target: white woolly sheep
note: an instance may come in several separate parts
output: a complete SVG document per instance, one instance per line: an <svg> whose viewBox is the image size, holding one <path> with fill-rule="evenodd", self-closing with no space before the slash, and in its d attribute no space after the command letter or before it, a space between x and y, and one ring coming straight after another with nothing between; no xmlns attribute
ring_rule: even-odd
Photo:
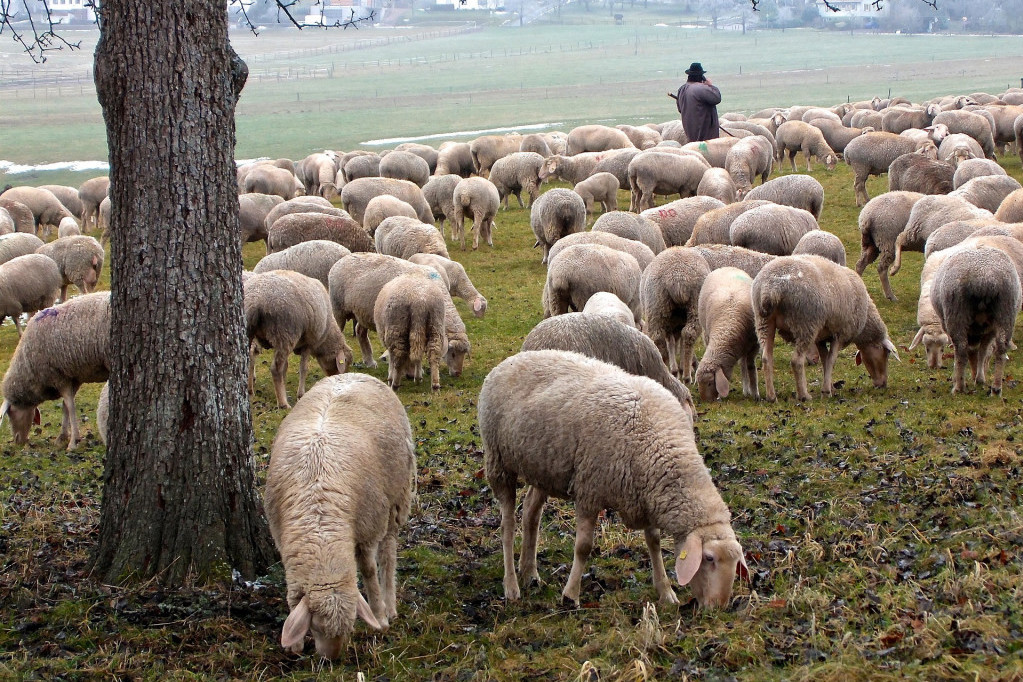
<svg viewBox="0 0 1023 682"><path fill-rule="evenodd" d="M97 433L102 443L106 445L108 441L109 403L109 383L105 382L101 390L97 405L96 416L96 421Z"/></svg>
<svg viewBox="0 0 1023 682"><path fill-rule="evenodd" d="M942 124L948 127L950 134L967 134L979 143L983 151L983 155L988 158L994 160L995 147L991 123L986 117L977 112L958 110L954 111L943 111L933 118L933 124Z"/></svg>
<svg viewBox="0 0 1023 682"><path fill-rule="evenodd" d="M573 233L558 240L550 249L549 261L554 259L561 250L577 244L598 244L630 254L636 259L642 272L653 260L655 255L650 248L641 242L632 239L628 239L609 232L597 232L587 231Z"/></svg>
<svg viewBox="0 0 1023 682"><path fill-rule="evenodd" d="M829 232L818 229L807 232L802 236L792 251L792 255L807 254L813 254L826 258L839 265L846 266L847 262L845 247L840 238Z"/></svg>
<svg viewBox="0 0 1023 682"><path fill-rule="evenodd" d="M392 389L397 390L405 376L419 380L422 376L422 363L425 358L430 364L432 390L440 390L440 357L447 352L445 313L445 299L451 300L440 281L423 274L402 274L389 281L381 288L374 305L374 323L381 341L388 353L388 380Z"/></svg>
<svg viewBox="0 0 1023 682"><path fill-rule="evenodd" d="M428 162L414 153L408 151L392 150L380 159L379 172L380 177L399 179L412 182L420 187L424 186L430 177L430 170Z"/></svg>
<svg viewBox="0 0 1023 682"><path fill-rule="evenodd" d="M666 248L662 234L658 225L642 216L634 213L623 211L613 211L602 215L595 221L591 231L596 232L607 232L643 243L656 255Z"/></svg>
<svg viewBox="0 0 1023 682"><path fill-rule="evenodd" d="M882 113L882 131L898 134L909 129L923 129L931 125L934 119L941 111L941 107L935 104L931 104L925 107L917 106L910 107L906 106L892 107Z"/></svg>
<svg viewBox="0 0 1023 682"><path fill-rule="evenodd" d="M444 142L438 151L438 160L434 175L439 176L453 174L463 177L470 177L475 171L469 143L461 142Z"/></svg>
<svg viewBox="0 0 1023 682"><path fill-rule="evenodd" d="M629 163L642 151L638 149L623 149L603 154L590 171L590 176L603 172L608 172L615 176L621 189L629 188L628 167ZM656 149L662 149L659 145Z"/></svg>
<svg viewBox="0 0 1023 682"><path fill-rule="evenodd" d="M761 185L750 190L744 197L744 201L761 200L770 201L777 204L803 209L811 213L815 219L819 220L824 201L824 189L820 182L808 175L800 174L790 174L766 181Z"/></svg>
<svg viewBox="0 0 1023 682"><path fill-rule="evenodd" d="M38 423L39 416L38 405L47 400L63 398L62 439L68 439L68 450L73 450L80 439L79 419L75 406L75 396L81 384L107 381L109 370L107 352L110 334L110 292L100 292L80 296L37 313L29 322L11 360L2 385L4 402L0 409L0 419L6 413L10 418L15 444L25 444L33 422Z"/></svg>
<svg viewBox="0 0 1023 682"><path fill-rule="evenodd" d="M505 599L512 601L521 597L514 561L516 483L520 477L531 486L523 504L523 538L519 569L526 583L539 580L536 568L536 550L541 512L548 494L575 501L577 524L574 560L562 597L579 603L581 581L600 511L612 507L628 527L643 530L650 556L654 587L662 603L678 603L665 572L660 547L661 529L673 536L678 555L675 566L679 585L691 584L700 606L717 607L729 604L734 576L749 574L730 523L730 515L696 449L690 416L672 395L651 379L633 376L612 365L567 351L530 351L508 358L490 372L479 394L479 419L487 480L501 508Z"/></svg>
<svg viewBox="0 0 1023 682"><path fill-rule="evenodd" d="M439 151L431 146L426 144L411 142L405 142L397 145L394 149L396 151L410 152L427 162L429 173L434 173L439 159Z"/></svg>
<svg viewBox="0 0 1023 682"><path fill-rule="evenodd" d="M488 135L477 138L469 144L471 158L475 172L482 177L486 177L495 162L499 159L512 153L518 152L523 138L521 134L500 135Z"/></svg>
<svg viewBox="0 0 1023 682"><path fill-rule="evenodd" d="M244 176L240 188L243 193L255 192L265 194L274 194L288 200L305 193L304 186L292 172L275 166L269 163L256 163Z"/></svg>
<svg viewBox="0 0 1023 682"><path fill-rule="evenodd" d="M533 152L538 154L545 158L553 153L549 145L542 135L534 133L525 135L520 143L519 152Z"/></svg>
<svg viewBox="0 0 1023 682"><path fill-rule="evenodd" d="M530 220L531 228L537 240L533 247L540 246L543 250L542 264L549 263L551 247L560 239L570 234L582 231L586 223L586 212L584 200L573 191L562 188L555 188L542 194L531 206Z"/></svg>
<svg viewBox="0 0 1023 682"><path fill-rule="evenodd" d="M0 198L0 208L7 212L14 224L14 232L36 235L37 230L34 217L32 211L24 204L18 201L8 199Z"/></svg>
<svg viewBox="0 0 1023 682"><path fill-rule="evenodd" d="M693 376L693 348L700 331L698 312L698 302L700 290L710 269L703 257L693 249L684 247L671 247L660 253L643 273L640 285L640 300L645 321L645 330L657 347L664 362L672 373L680 376L684 382L691 383Z"/></svg>
<svg viewBox="0 0 1023 682"><path fill-rule="evenodd" d="M581 312L609 317L627 326L636 328L636 323L631 309L616 295L609 292L600 291L593 294L586 302Z"/></svg>
<svg viewBox="0 0 1023 682"><path fill-rule="evenodd" d="M961 243L972 236L974 232L983 227L994 225L999 226L1004 225L992 217L977 219L952 221L934 230L928 237L925 243L924 252L925 260L930 259L932 255Z"/></svg>
<svg viewBox="0 0 1023 682"><path fill-rule="evenodd" d="M14 233L16 230L16 224L14 218L8 210L0 206L0 235L4 235ZM63 219L61 223L65 223L67 219Z"/></svg>
<svg viewBox="0 0 1023 682"><path fill-rule="evenodd" d="M615 125L615 127L625 133L634 147L638 149L646 149L657 145L662 139L660 133L650 128L643 126L639 127L623 124Z"/></svg>
<svg viewBox="0 0 1023 682"><path fill-rule="evenodd" d="M777 256L747 249L742 247L718 244L705 244L694 247L690 247L703 257L711 271L726 267L734 267L747 273L751 278L755 277L766 264L774 260Z"/></svg>
<svg viewBox="0 0 1023 682"><path fill-rule="evenodd" d="M385 629L397 615L396 593L397 532L407 521L416 489L414 448L409 421L402 403L381 381L361 373L326 378L317 383L282 421L272 447L264 495L264 506L272 537L280 553L285 572L290 613L282 628L281 645L296 654L302 651L307 633L314 637L317 654L329 659L337 658L351 637L357 616L375 630ZM358 591L357 567L370 601Z"/></svg>
<svg viewBox="0 0 1023 682"><path fill-rule="evenodd" d="M837 163L837 156L835 152L828 144L821 130L804 122L790 120L780 126L775 134L775 139L777 151L776 158L779 163L783 162L787 153L794 173L796 170L795 157L798 152L802 152L807 164L807 172L812 172L811 157L816 156L819 161L825 164L827 170L833 170Z"/></svg>
<svg viewBox="0 0 1023 682"><path fill-rule="evenodd" d="M99 205L108 194L110 181L108 176L101 176L85 180L79 187L79 197L82 202L83 208L81 216L82 222L81 229L86 232L98 229L102 227L99 223Z"/></svg>
<svg viewBox="0 0 1023 682"><path fill-rule="evenodd" d="M522 345L522 351L549 350L572 351L616 366L633 375L649 377L671 392L686 411L695 419L696 409L689 389L669 372L651 339L633 326L624 325L620 319L584 311L568 313L541 321L527 336ZM611 296L604 291L591 298L604 294Z"/></svg>
<svg viewBox="0 0 1023 682"><path fill-rule="evenodd" d="M352 251L371 251L375 249L373 240L360 224L350 217L344 216L335 216L318 213L295 213L283 216L274 222L267 235L267 253L271 254L306 241L323 239L333 241Z"/></svg>
<svg viewBox="0 0 1023 682"><path fill-rule="evenodd" d="M572 189L584 199L587 216L592 212L595 203L599 203L604 213L618 210L618 191L620 187L619 180L610 172L595 172L594 174L576 184Z"/></svg>
<svg viewBox="0 0 1023 682"><path fill-rule="evenodd" d="M953 379L953 393L963 392L965 367L968 361L973 371L973 382L983 382L988 355L994 353L994 374L990 388L993 394L1000 395L1007 349L1010 345L1016 319L1023 297L1018 273L1010 258L998 249L983 246L958 251L945 259L935 274L931 292L931 302L955 352Z"/></svg>
<svg viewBox="0 0 1023 682"><path fill-rule="evenodd" d="M344 183L336 183L340 185L345 185L357 179L379 177L379 169L381 161L381 157L375 153L369 152L348 158L342 157L341 176Z"/></svg>
<svg viewBox="0 0 1023 682"><path fill-rule="evenodd" d="M261 238L265 238L266 234L276 221L286 215L301 213L315 213L340 217L352 217L345 211L335 207L325 200L317 196L302 196L286 201L280 201L273 203L265 200L270 197L281 199L274 195L252 194L240 195L240 203L243 197L256 197L255 201L259 206L258 210L263 212L261 235L258 227L252 226L247 229L243 227L243 235L250 234L249 241L257 241Z"/></svg>
<svg viewBox="0 0 1023 682"><path fill-rule="evenodd" d="M832 372L840 350L851 342L857 346L856 363L863 362L876 388L886 386L888 355L899 356L888 336L887 329L861 279L855 272L816 255L799 255L778 258L765 266L754 280L751 291L758 339L763 352L766 398L773 402L777 398L774 383L774 348L776 332L793 345L792 365L798 400L809 400L805 372L806 361L816 347L823 366L822 395L833 395Z"/></svg>
<svg viewBox="0 0 1023 682"><path fill-rule="evenodd" d="M691 142L683 145L682 149L700 154L708 163L710 167L725 168L726 160L729 150L743 138L736 135L715 138L703 141Z"/></svg>
<svg viewBox="0 0 1023 682"><path fill-rule="evenodd" d="M900 270L903 251L923 251L928 236L939 227L952 221L993 217L990 212L975 206L963 198L944 195L926 195L914 203L905 228L897 237L895 247L895 259L889 270L889 275L893 276Z"/></svg>
<svg viewBox="0 0 1023 682"><path fill-rule="evenodd" d="M466 248L464 225L464 219L472 215L472 249L477 251L481 235L488 246L493 247L493 231L495 227L495 218L501 203L499 191L490 180L479 177L462 179L456 186L453 192L454 213L452 217L452 240L460 243L462 251Z"/></svg>
<svg viewBox="0 0 1023 682"><path fill-rule="evenodd" d="M743 395L759 399L759 393L755 360L759 351L750 292L753 279L745 272L735 267L725 267L711 271L704 281L698 300L698 313L706 349L698 365L695 376L702 400L711 401L728 396L732 372L736 364L740 363Z"/></svg>
<svg viewBox="0 0 1023 682"><path fill-rule="evenodd" d="M773 205L773 202L762 200L746 200L711 210L700 216L693 226L692 234L684 246L693 246L705 244L730 244L730 228L735 219L744 213L757 207Z"/></svg>
<svg viewBox="0 0 1023 682"><path fill-rule="evenodd" d="M894 191L886 193L872 199L861 210L858 220L859 229L861 233L861 254L855 267L857 274L862 275L867 266L877 259L877 269L885 297L893 301L898 300L891 288L887 271L895 259L895 251L897 238L906 227L913 205L925 195L913 192Z"/></svg>
<svg viewBox="0 0 1023 682"><path fill-rule="evenodd" d="M341 199L346 209L354 220L360 224L363 220L366 207L372 198L384 194L388 194L404 201L413 207L421 221L433 225L433 212L420 187L412 182L400 179L375 177L365 177L353 180L344 186L341 192Z"/></svg>
<svg viewBox="0 0 1023 682"><path fill-rule="evenodd" d="M698 196L674 201L643 211L640 215L658 224L661 230L666 246L682 246L688 241L699 218L710 211L724 206L729 203L712 197ZM707 170L704 177L711 172Z"/></svg>
<svg viewBox="0 0 1023 682"><path fill-rule="evenodd" d="M501 203L507 210L509 196L514 195L518 201L520 208L524 206L521 193L526 191L530 206L537 198L541 181L539 176L540 170L544 162L544 157L534 152L515 152L496 161L493 166L488 177L490 181L498 191Z"/></svg>
<svg viewBox="0 0 1023 682"><path fill-rule="evenodd" d="M957 166L953 178L953 189L957 189L968 181L977 177L992 175L1007 175L1006 171L997 163L988 159L975 158L961 161Z"/></svg>
<svg viewBox="0 0 1023 682"><path fill-rule="evenodd" d="M43 240L31 233L15 232L15 233L0 235L0 265L19 256L35 253L37 249L44 245Z"/></svg>
<svg viewBox="0 0 1023 682"><path fill-rule="evenodd" d="M1019 189L1014 191L1005 197L995 213L995 218L1000 221L1008 223L1014 223L1023 222L1023 189ZM0 240L6 239L8 237L0 237Z"/></svg>
<svg viewBox="0 0 1023 682"><path fill-rule="evenodd" d="M981 146L971 137L964 134L950 134L939 145L937 152L937 158L948 161L955 167L959 162L974 158L985 158Z"/></svg>
<svg viewBox="0 0 1023 682"><path fill-rule="evenodd" d="M52 306L61 288L62 277L56 262L44 254L27 254L12 259L0 265L0 324L8 317L12 319L20 339L22 335L20 316L24 313L32 313Z"/></svg>
<svg viewBox="0 0 1023 682"><path fill-rule="evenodd" d="M36 253L48 256L57 264L61 279L60 292L60 301L67 300L67 287L73 283L81 293L90 293L96 288L102 269L105 255L102 245L94 238L90 236L77 235L75 236L61 237L37 248Z"/></svg>
<svg viewBox="0 0 1023 682"><path fill-rule="evenodd" d="M695 195L704 172L707 168L701 161L689 155L680 155L657 151L646 151L636 156L629 164L629 177L632 193L631 210L638 212L654 207L655 195L668 195L679 194L679 199Z"/></svg>
<svg viewBox="0 0 1023 682"><path fill-rule="evenodd" d="M285 387L289 355L293 352L301 356L297 397L304 395L309 355L314 356L327 376L345 372L352 361L352 352L331 312L330 298L327 291L319 281L291 270L275 270L251 276L244 281L244 307L247 334L252 354L249 371L249 392L253 393L255 356L262 347L275 350L271 370L278 407L290 408Z"/></svg>
<svg viewBox="0 0 1023 682"><path fill-rule="evenodd" d="M539 172L538 176L541 181L546 181L552 178L557 178L574 185L588 177L593 173L598 162L605 158L607 154L603 152L588 152L573 156L561 155L554 155L546 158Z"/></svg>
<svg viewBox="0 0 1023 682"><path fill-rule="evenodd" d="M810 231L819 229L819 225L810 212L789 206L777 205L769 205L755 208L742 214L733 221L730 228L730 243L734 246L740 246L753 250L775 255L788 255L792 253L801 237Z"/></svg>
<svg viewBox="0 0 1023 682"><path fill-rule="evenodd" d="M1014 191L1021 189L1021 185L1016 179L1006 175L990 175L973 178L958 188L950 192L949 196L961 197L977 207L984 209L993 213L997 211L1005 198Z"/></svg>
<svg viewBox="0 0 1023 682"><path fill-rule="evenodd" d="M892 162L901 155L934 146L930 141L920 143L910 138L886 132L870 132L857 137L848 144L844 153L845 162L852 167L854 175L854 188L857 206L864 206L869 200L865 185L869 176L887 173Z"/></svg>
<svg viewBox="0 0 1023 682"><path fill-rule="evenodd" d="M952 191L955 168L949 162L937 159L932 159L922 154L912 152L900 156L891 163L888 173L889 191L909 191L924 194L947 194Z"/></svg>
<svg viewBox="0 0 1023 682"><path fill-rule="evenodd" d="M725 167L737 187L736 198L741 200L752 188L752 184L757 176L760 176L762 184L767 181L773 168L773 157L774 149L768 139L755 135L740 141L730 149L726 157Z"/></svg>
<svg viewBox="0 0 1023 682"><path fill-rule="evenodd" d="M705 196L714 198L725 204L733 203L737 199L738 189L730 173L723 168L712 168L705 171L697 188L697 196Z"/></svg>
<svg viewBox="0 0 1023 682"><path fill-rule="evenodd" d="M295 271L319 281L327 288L329 271L337 261L353 252L338 243L328 240L310 240L266 256L255 265L252 272L258 274L275 270L288 270Z"/></svg>
<svg viewBox="0 0 1023 682"><path fill-rule="evenodd" d="M363 227L368 234L373 236L376 229L383 220L392 216L403 216L419 220L414 208L406 202L389 195L379 195L370 200L366 208L363 219Z"/></svg>
<svg viewBox="0 0 1023 682"><path fill-rule="evenodd" d="M471 308L475 317L480 318L485 316L488 304L486 298L475 288L462 265L456 261L436 254L417 253L409 257L409 261L416 264L434 267L438 272L446 275L448 291L452 296L456 296L464 300Z"/></svg>
<svg viewBox="0 0 1023 682"><path fill-rule="evenodd" d="M449 257L444 237L437 229L416 219L399 216L395 216L386 219L379 225L375 234L376 252L405 259L416 253L435 253L445 257Z"/></svg>
<svg viewBox="0 0 1023 682"><path fill-rule="evenodd" d="M284 202L281 196L256 193L239 194L239 219L240 235L242 244L255 241L265 241L268 227L265 222L270 211L276 206Z"/></svg>
<svg viewBox="0 0 1023 682"><path fill-rule="evenodd" d="M434 175L423 188L424 196L429 204L438 229L443 233L444 221L453 221L454 211L453 193L455 188L463 177L457 174L451 173L442 175Z"/></svg>
<svg viewBox="0 0 1023 682"><path fill-rule="evenodd" d="M850 141L863 134L869 132L873 132L875 129L871 127L855 128L848 127L839 122L818 118L809 121L809 124L821 131L826 142L836 154L842 154Z"/></svg>
<svg viewBox="0 0 1023 682"><path fill-rule="evenodd" d="M317 152L309 155L295 164L295 175L303 183L306 195L319 196L326 198L336 195L337 191L336 180L339 158L332 153Z"/></svg>
<svg viewBox="0 0 1023 682"><path fill-rule="evenodd" d="M71 212L65 207L53 193L48 190L37 187L27 186L10 187L0 195L0 199L18 202L27 206L32 213L36 225L40 228L47 226L57 227L62 219L66 217L73 217Z"/></svg>
<svg viewBox="0 0 1023 682"><path fill-rule="evenodd" d="M571 156L586 152L601 152L610 150L635 146L626 134L621 130L597 124L589 124L574 128L569 132L567 140L566 155Z"/></svg>
<svg viewBox="0 0 1023 682"><path fill-rule="evenodd" d="M639 287L642 274L636 259L627 253L598 244L579 244L562 249L550 262L542 297L545 318L563 314L570 310L581 311L591 296L596 292L603 291L615 294L631 309L637 326L641 318Z"/></svg>
<svg viewBox="0 0 1023 682"><path fill-rule="evenodd" d="M74 217L64 217L58 226L57 234L58 238L63 237L79 235L82 233L78 222ZM13 233L13 220L11 226L11 230Z"/></svg>

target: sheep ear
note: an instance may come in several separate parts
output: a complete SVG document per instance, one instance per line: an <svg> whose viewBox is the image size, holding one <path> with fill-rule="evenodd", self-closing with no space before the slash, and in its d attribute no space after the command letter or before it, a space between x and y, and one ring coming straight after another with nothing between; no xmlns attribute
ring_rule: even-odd
<svg viewBox="0 0 1023 682"><path fill-rule="evenodd" d="M897 349L890 339L885 338L883 342L883 347L887 349L895 358L897 361L901 362Z"/></svg>
<svg viewBox="0 0 1023 682"><path fill-rule="evenodd" d="M750 582L750 576L749 569L741 552L736 567L736 572L740 580Z"/></svg>
<svg viewBox="0 0 1023 682"><path fill-rule="evenodd" d="M855 355L855 364L858 366L862 364L862 355L861 353L858 349Z"/></svg>
<svg viewBox="0 0 1023 682"><path fill-rule="evenodd" d="M9 412L10 405L9 401L5 399L0 407L0 423L2 423L3 418L7 416Z"/></svg>
<svg viewBox="0 0 1023 682"><path fill-rule="evenodd" d="M289 615L282 628L281 643L282 647L289 650L293 653L300 654L304 646L305 637L309 630L311 623L311 613L306 596L303 597Z"/></svg>
<svg viewBox="0 0 1023 682"><path fill-rule="evenodd" d="M924 329L920 328L916 334L908 348L911 350L915 349L922 341L924 334Z"/></svg>
<svg viewBox="0 0 1023 682"><path fill-rule="evenodd" d="M41 414L37 406L34 410L33 421L33 425L41 425Z"/></svg>
<svg viewBox="0 0 1023 682"><path fill-rule="evenodd" d="M702 540L695 532L689 534L682 549L678 551L675 567L677 580L679 585L683 586L689 583L695 575L699 569L702 561Z"/></svg>
<svg viewBox="0 0 1023 682"><path fill-rule="evenodd" d="M382 630L382 627L373 613L371 608L365 598L359 592L356 608L357 616L363 620L370 627L375 630Z"/></svg>
<svg viewBox="0 0 1023 682"><path fill-rule="evenodd" d="M477 297L473 303L473 309L474 313L479 314L483 310L484 304L482 297Z"/></svg>
<svg viewBox="0 0 1023 682"><path fill-rule="evenodd" d="M720 398L726 398L729 392L730 386L727 378L724 374L722 369L718 368L715 373L715 388Z"/></svg>

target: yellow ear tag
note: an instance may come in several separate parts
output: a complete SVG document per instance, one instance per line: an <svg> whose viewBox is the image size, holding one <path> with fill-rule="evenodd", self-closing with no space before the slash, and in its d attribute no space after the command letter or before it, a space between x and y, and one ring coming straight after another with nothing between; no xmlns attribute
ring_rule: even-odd
<svg viewBox="0 0 1023 682"><path fill-rule="evenodd" d="M678 555L678 559L683 560L685 560L687 556L687 551L683 549L683 550L680 551Z"/></svg>

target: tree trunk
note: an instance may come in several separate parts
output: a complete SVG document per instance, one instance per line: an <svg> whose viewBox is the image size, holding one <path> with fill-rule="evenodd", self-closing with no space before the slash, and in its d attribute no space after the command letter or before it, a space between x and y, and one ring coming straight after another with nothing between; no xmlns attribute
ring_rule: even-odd
<svg viewBox="0 0 1023 682"><path fill-rule="evenodd" d="M107 129L110 162L112 315L110 431L104 477L104 492L95 565L98 579L113 582L157 578L166 585L227 575L235 568L247 577L263 571L275 558L257 490L251 446L251 419L247 391L247 348L242 305L241 260L234 150L234 111L247 70L229 45L224 4L197 0L105 0L100 7L101 36L95 54L95 82Z"/></svg>

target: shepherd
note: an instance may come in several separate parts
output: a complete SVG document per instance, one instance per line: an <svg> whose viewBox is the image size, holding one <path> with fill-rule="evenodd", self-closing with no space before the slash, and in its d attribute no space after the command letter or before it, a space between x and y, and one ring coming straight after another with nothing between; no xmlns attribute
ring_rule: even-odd
<svg viewBox="0 0 1023 682"><path fill-rule="evenodd" d="M719 134L719 120L716 106L721 102L722 97L719 89L706 78L706 72L700 62L693 62L686 72L688 81L681 86L676 94L668 93L676 102L683 126L689 141L700 141L717 138Z"/></svg>

